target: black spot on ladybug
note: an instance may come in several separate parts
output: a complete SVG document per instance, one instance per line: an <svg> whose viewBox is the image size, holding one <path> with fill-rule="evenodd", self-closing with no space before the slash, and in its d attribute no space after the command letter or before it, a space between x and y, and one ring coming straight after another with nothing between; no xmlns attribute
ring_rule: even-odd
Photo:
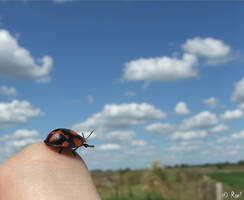
<svg viewBox="0 0 244 200"><path fill-rule="evenodd" d="M60 142L65 141L66 138L62 135L60 134L54 134L53 137L52 143L55 144L60 144Z"/></svg>
<svg viewBox="0 0 244 200"><path fill-rule="evenodd" d="M86 144L87 139L93 132L93 130L86 139L84 136L83 132L81 137L78 133L70 129L60 128L61 129L56 129L50 132L44 141L44 143L48 145L49 146L57 147L60 148L59 153L61 153L64 148L68 148L72 149L73 154L75 155L74 151L78 148L82 146L86 147L84 148L90 147L94 147L94 145L92 145Z"/></svg>

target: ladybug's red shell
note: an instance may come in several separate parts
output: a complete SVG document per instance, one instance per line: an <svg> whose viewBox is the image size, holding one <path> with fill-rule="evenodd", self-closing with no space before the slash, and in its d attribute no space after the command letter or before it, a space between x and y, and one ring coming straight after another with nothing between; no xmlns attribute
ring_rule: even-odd
<svg viewBox="0 0 244 200"><path fill-rule="evenodd" d="M73 149L73 153L75 156L74 151L81 146L84 146L85 148L90 147L94 147L94 145L89 145L85 143L87 139L81 136L77 133L74 131L70 129L60 128L61 129L56 129L50 132L47 137L44 141L48 146L58 147L60 148L59 153L61 153L64 147L65 148L69 148ZM88 137L94 132L92 131Z"/></svg>
<svg viewBox="0 0 244 200"><path fill-rule="evenodd" d="M75 132L69 129L65 129L61 128L63 129L56 129L50 132L47 137L44 141L47 145L57 147L70 148L74 148L79 147L83 145L83 141L85 141L83 137L79 135Z"/></svg>

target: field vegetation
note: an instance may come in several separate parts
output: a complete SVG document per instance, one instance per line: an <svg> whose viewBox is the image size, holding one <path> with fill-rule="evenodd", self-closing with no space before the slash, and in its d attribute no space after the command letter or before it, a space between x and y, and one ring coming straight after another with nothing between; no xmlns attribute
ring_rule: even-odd
<svg viewBox="0 0 244 200"><path fill-rule="evenodd" d="M91 172L99 193L103 200L216 200L216 182L223 182L223 192L228 192L229 195L233 191L237 194L241 194L237 200L244 200L244 167L243 163L232 164L226 163L212 165L208 164L201 166L190 166L184 165L172 167L162 167L159 161L155 160L150 169L136 170L126 169L113 171L111 170L103 171L99 170L95 170Z"/></svg>

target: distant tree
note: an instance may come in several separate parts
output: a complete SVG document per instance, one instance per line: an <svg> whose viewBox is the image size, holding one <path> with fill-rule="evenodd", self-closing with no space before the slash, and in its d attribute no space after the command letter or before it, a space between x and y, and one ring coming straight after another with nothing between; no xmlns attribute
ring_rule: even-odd
<svg viewBox="0 0 244 200"><path fill-rule="evenodd" d="M154 161L151 166L151 171L155 174L166 184L168 183L168 176L167 172L164 167L161 163L159 159L155 158Z"/></svg>
<svg viewBox="0 0 244 200"><path fill-rule="evenodd" d="M157 170L162 168L160 160L157 158L155 158L153 164L152 162L151 169L153 170Z"/></svg>
<svg viewBox="0 0 244 200"><path fill-rule="evenodd" d="M240 162L239 160L237 164L240 165L244 165L244 160L240 160Z"/></svg>

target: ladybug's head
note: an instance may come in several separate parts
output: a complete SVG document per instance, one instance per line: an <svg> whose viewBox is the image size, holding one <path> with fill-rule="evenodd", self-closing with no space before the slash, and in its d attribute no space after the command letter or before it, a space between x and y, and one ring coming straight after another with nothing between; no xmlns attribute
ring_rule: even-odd
<svg viewBox="0 0 244 200"><path fill-rule="evenodd" d="M87 138L85 138L84 136L82 136L82 141L83 143L87 142ZM83 134L82 134L83 135Z"/></svg>
<svg viewBox="0 0 244 200"><path fill-rule="evenodd" d="M84 135L84 133L82 133L82 135L83 139L82 137L83 142L87 142L87 140L91 135L94 131L94 129L89 135L89 136L85 138Z"/></svg>

